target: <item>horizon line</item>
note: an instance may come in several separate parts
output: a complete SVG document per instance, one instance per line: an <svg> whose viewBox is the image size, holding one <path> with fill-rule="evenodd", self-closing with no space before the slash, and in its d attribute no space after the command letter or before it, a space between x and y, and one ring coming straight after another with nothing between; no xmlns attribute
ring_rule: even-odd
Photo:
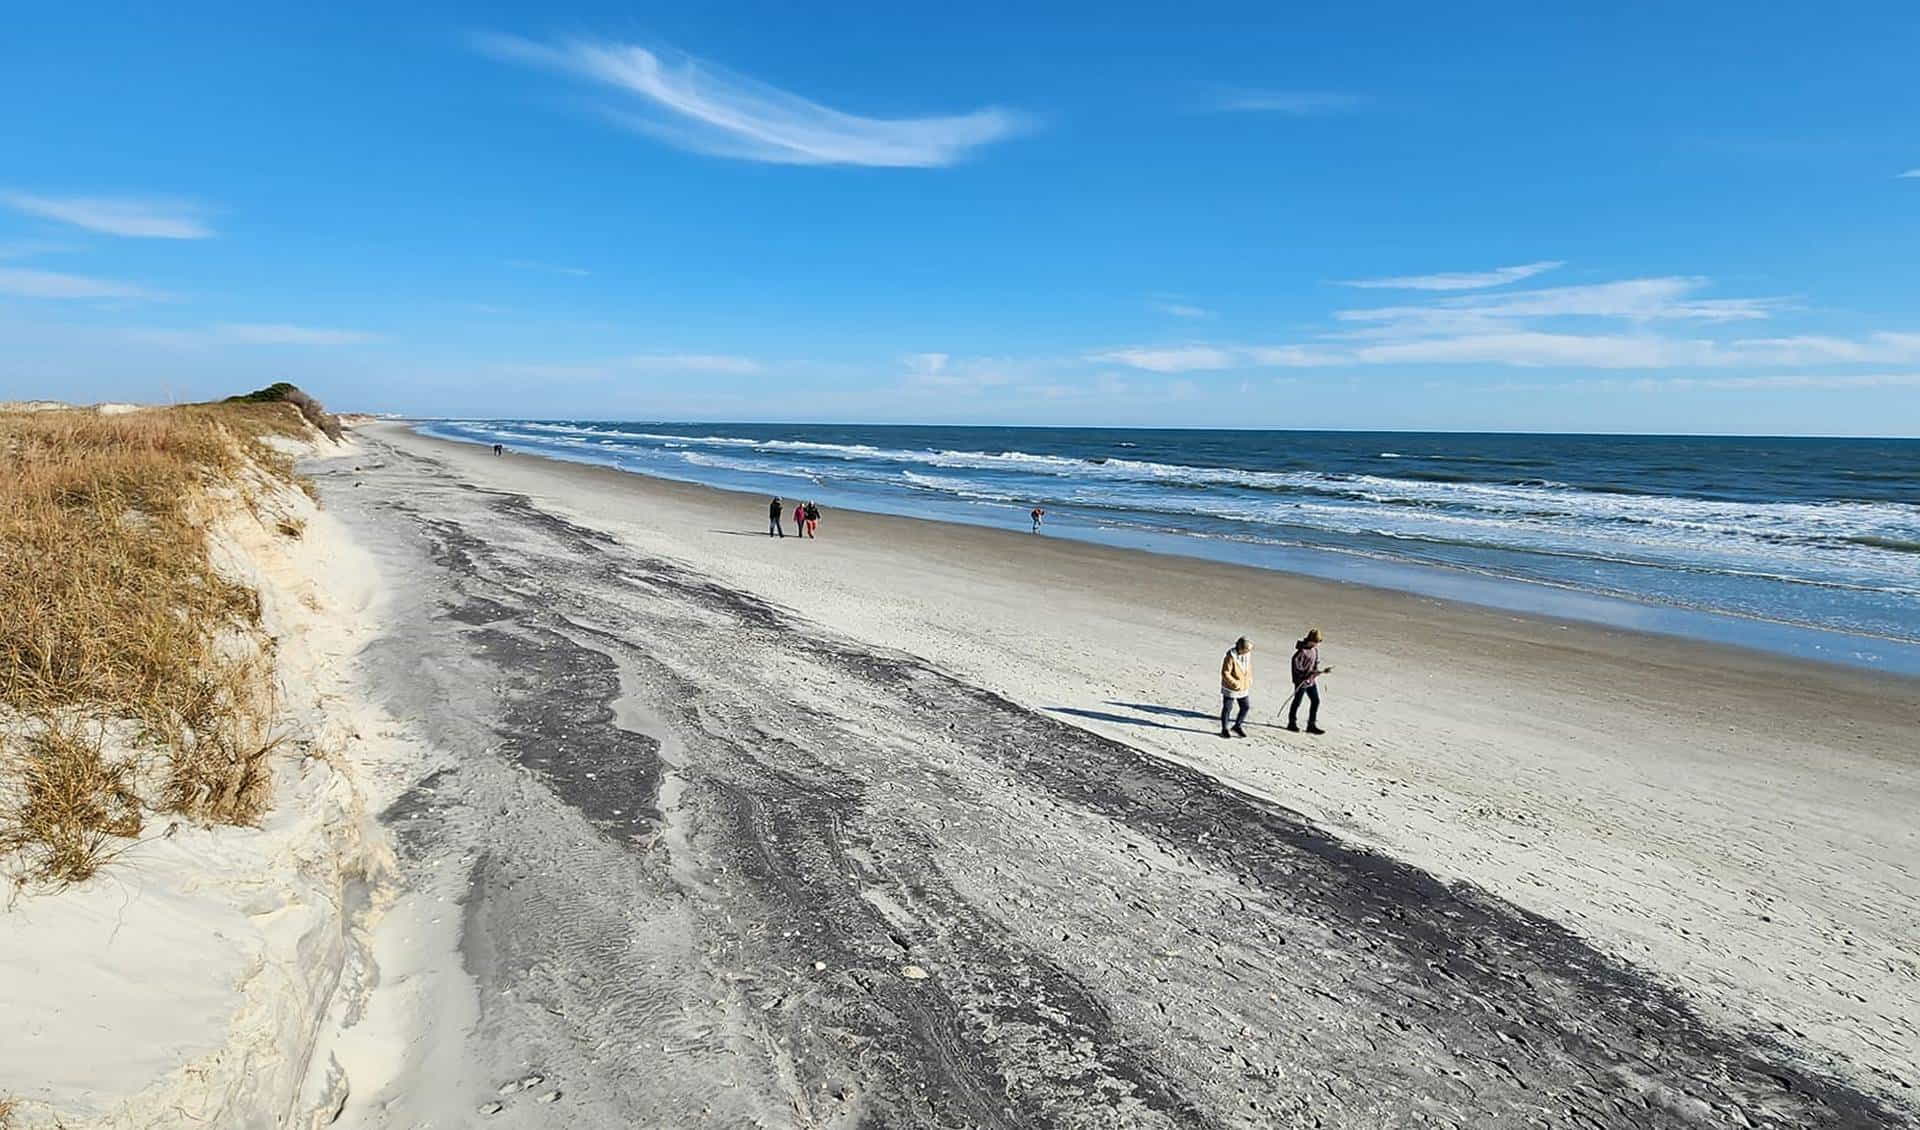
<svg viewBox="0 0 1920 1130"><path fill-rule="evenodd" d="M1811 439L1920 442L1920 435L1838 433L1572 431L1515 429L1482 429L1287 427L1234 427L1211 425L1063 424L1032 424L819 420L623 418L574 416L430 416L413 413L363 413L401 422L506 422L683 425L713 426L727 424L767 427L861 427L1132 431L1481 436L1544 436L1589 438L1764 439L1806 440Z"/></svg>

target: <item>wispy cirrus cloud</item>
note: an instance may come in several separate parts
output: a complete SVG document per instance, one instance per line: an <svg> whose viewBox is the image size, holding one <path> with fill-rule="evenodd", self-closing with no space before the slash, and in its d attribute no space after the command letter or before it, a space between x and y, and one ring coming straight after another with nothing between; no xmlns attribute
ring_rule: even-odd
<svg viewBox="0 0 1920 1130"><path fill-rule="evenodd" d="M137 343L176 348L207 348L223 346L296 346L329 347L376 343L385 340L382 335L354 330L310 327L283 323L222 323L206 327L190 329L137 329L125 331L122 336Z"/></svg>
<svg viewBox="0 0 1920 1130"><path fill-rule="evenodd" d="M1208 320L1217 316L1214 311L1185 302L1165 300L1153 300L1148 303L1149 310L1169 316L1191 320Z"/></svg>
<svg viewBox="0 0 1920 1130"><path fill-rule="evenodd" d="M1371 100L1365 96L1344 92L1300 90L1239 89L1226 92L1217 101L1216 108L1224 111L1273 113L1294 117L1310 117L1350 113L1365 107Z"/></svg>
<svg viewBox="0 0 1920 1130"><path fill-rule="evenodd" d="M1744 358L1771 364L1872 363L1897 363L1920 360L1920 333L1878 332L1856 339L1816 335L1744 339L1732 343L1732 348Z"/></svg>
<svg viewBox="0 0 1920 1130"><path fill-rule="evenodd" d="M598 83L627 97L602 109L613 121L673 145L713 156L777 164L894 167L938 167L954 164L976 148L1027 131L1033 123L1023 114L991 107L956 115L903 118L872 118L837 110L686 54L606 41L572 40L550 45L512 36L482 36L479 48L499 58L550 68Z"/></svg>
<svg viewBox="0 0 1920 1130"><path fill-rule="evenodd" d="M1244 352L1241 348L1210 345L1176 345L1157 347L1129 347L1100 351L1088 354L1086 359L1095 362L1117 364L1133 368L1162 373L1215 370L1230 368L1241 362Z"/></svg>
<svg viewBox="0 0 1920 1130"><path fill-rule="evenodd" d="M1721 389L1775 389L1790 388L1839 389L1920 386L1920 373L1882 373L1878 374L1795 374L1764 376L1697 377L1675 377L1653 382L1668 387L1697 387Z"/></svg>
<svg viewBox="0 0 1920 1130"><path fill-rule="evenodd" d="M1489 288L1511 284L1563 266L1564 261L1541 261L1475 272L1449 272L1432 274L1342 281L1340 285L1358 288L1439 291L1453 291Z"/></svg>
<svg viewBox="0 0 1920 1130"><path fill-rule="evenodd" d="M24 259L70 251L71 247L65 244L38 240L20 240L0 243L0 261Z"/></svg>
<svg viewBox="0 0 1920 1130"><path fill-rule="evenodd" d="M1920 168L1916 168L1904 172L1897 175L1896 179L1920 179Z"/></svg>
<svg viewBox="0 0 1920 1130"><path fill-rule="evenodd" d="M165 298L164 294L136 284L87 276L23 268L0 268L0 294L19 297L53 299L124 299L155 300Z"/></svg>
<svg viewBox="0 0 1920 1130"><path fill-rule="evenodd" d="M76 226L94 232L125 237L173 239L202 239L215 234L206 222L204 209L193 202L161 198L72 196L53 196L14 192L0 193L0 203L15 211Z"/></svg>
<svg viewBox="0 0 1920 1130"><path fill-rule="evenodd" d="M1920 333L1885 331L1858 337L1792 335L1702 336L1711 330L1769 320L1791 305L1778 297L1706 297L1710 280L1695 276L1658 276L1594 284L1436 297L1426 302L1335 311L1330 325L1305 340L1270 344L1199 342L1126 346L1086 354L1083 360L1167 373L1257 368L1477 364L1525 368L1636 369L1833 364L1896 364L1920 360ZM1669 326L1696 327L1688 337L1674 334Z"/></svg>
<svg viewBox="0 0 1920 1130"><path fill-rule="evenodd" d="M1531 392L1562 391L1568 388L1586 388L1610 391L1657 392L1694 389L1745 391L1795 389L1840 390L1920 386L1920 372L1845 374L1795 374L1743 376L1605 377L1549 383L1515 381L1473 386L1478 391L1505 392Z"/></svg>
<svg viewBox="0 0 1920 1130"><path fill-rule="evenodd" d="M1343 310L1333 315L1337 321L1370 325L1359 333L1365 336L1402 336L1415 333L1482 331L1517 319L1572 318L1620 319L1629 321L1696 320L1723 322L1766 319L1787 304L1780 298L1702 298L1697 295L1710 284L1704 277L1667 276L1622 280L1606 283L1437 298L1427 303Z"/></svg>
<svg viewBox="0 0 1920 1130"><path fill-rule="evenodd" d="M1085 359L1163 373L1237 370L1262 367L1287 368L1461 364L1483 364L1517 368L1656 369L1837 363L1895 363L1920 361L1920 334L1881 333L1862 339L1740 339L1728 342L1650 334L1570 333L1516 328L1501 332L1459 334L1363 344L1197 345L1169 348L1136 347L1091 353Z"/></svg>

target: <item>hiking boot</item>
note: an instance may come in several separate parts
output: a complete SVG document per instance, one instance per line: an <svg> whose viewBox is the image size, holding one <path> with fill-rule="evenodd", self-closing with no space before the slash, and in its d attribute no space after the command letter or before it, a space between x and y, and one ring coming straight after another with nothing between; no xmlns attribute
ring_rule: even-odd
<svg viewBox="0 0 1920 1130"><path fill-rule="evenodd" d="M1294 732L1300 732L1300 728L1296 722L1289 722L1286 727L1287 730Z"/></svg>
<svg viewBox="0 0 1920 1130"><path fill-rule="evenodd" d="M1307 728L1306 732L1310 734L1321 735L1327 732L1316 725L1310 724Z"/></svg>
<svg viewBox="0 0 1920 1130"><path fill-rule="evenodd" d="M1233 737L1229 730L1224 727L1220 731L1219 736L1224 739Z"/></svg>
<svg viewBox="0 0 1920 1130"><path fill-rule="evenodd" d="M1238 738L1245 738L1247 735L1242 726L1236 725L1232 728L1232 736Z"/></svg>

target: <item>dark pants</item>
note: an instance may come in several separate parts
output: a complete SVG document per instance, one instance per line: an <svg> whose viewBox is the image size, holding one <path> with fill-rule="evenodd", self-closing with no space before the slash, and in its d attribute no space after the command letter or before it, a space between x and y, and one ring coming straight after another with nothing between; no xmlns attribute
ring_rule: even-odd
<svg viewBox="0 0 1920 1130"><path fill-rule="evenodd" d="M1237 699L1230 695L1223 694L1223 700L1221 714L1221 727L1223 731L1229 728L1229 717L1237 703L1238 713L1231 724L1238 729L1243 723L1249 712L1251 704L1250 697L1242 697Z"/></svg>
<svg viewBox="0 0 1920 1130"><path fill-rule="evenodd" d="M771 517L769 527L769 536L777 535L784 538L784 530L780 519L776 517Z"/></svg>
<svg viewBox="0 0 1920 1130"><path fill-rule="evenodd" d="M1297 715L1300 703L1303 698L1310 701L1308 728L1317 726L1317 712L1321 700L1316 684L1305 684L1296 688L1291 701L1289 713L1289 726L1297 725Z"/></svg>

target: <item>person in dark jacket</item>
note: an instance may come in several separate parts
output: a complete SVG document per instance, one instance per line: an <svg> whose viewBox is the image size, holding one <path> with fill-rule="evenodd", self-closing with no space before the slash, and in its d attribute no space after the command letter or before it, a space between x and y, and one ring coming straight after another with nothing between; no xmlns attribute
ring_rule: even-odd
<svg viewBox="0 0 1920 1130"><path fill-rule="evenodd" d="M1309 630L1305 637L1297 642L1291 665L1292 680L1294 688L1289 711L1288 730L1300 731L1297 719L1298 709L1303 698L1310 702L1309 715L1306 732L1312 734L1321 734L1326 732L1317 726L1317 713L1321 701L1316 679L1321 675L1332 670L1331 666L1321 667L1317 650L1322 638L1320 631L1316 628Z"/></svg>
<svg viewBox="0 0 1920 1130"><path fill-rule="evenodd" d="M769 536L777 535L784 538L784 529L782 524L783 506L782 500L777 496L771 499L769 506Z"/></svg>

